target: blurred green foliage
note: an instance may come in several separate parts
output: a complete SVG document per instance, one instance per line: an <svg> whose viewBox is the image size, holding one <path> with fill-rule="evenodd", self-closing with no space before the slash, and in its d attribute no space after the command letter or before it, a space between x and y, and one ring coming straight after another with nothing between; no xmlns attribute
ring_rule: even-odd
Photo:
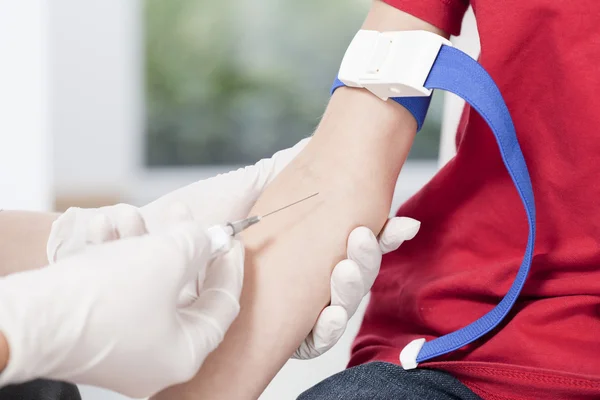
<svg viewBox="0 0 600 400"><path fill-rule="evenodd" d="M147 125L146 158L148 166L164 166L234 164L252 163L281 149L292 145L313 131L329 96L329 86L336 73L345 48L360 25L368 6L368 0L304 0L299 2L272 0L145 0L145 34ZM420 134L410 156L420 158L437 156L439 137L439 100L434 99L426 127Z"/></svg>

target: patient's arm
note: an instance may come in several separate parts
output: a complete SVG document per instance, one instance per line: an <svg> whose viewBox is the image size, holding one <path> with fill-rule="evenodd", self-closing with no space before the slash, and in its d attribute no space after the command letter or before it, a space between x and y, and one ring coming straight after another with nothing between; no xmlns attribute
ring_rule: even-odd
<svg viewBox="0 0 600 400"><path fill-rule="evenodd" d="M46 246L52 223L59 214L18 211L9 211L5 210L0 212L0 276L6 275L16 272L43 267L48 264L46 253Z"/></svg>
<svg viewBox="0 0 600 400"><path fill-rule="evenodd" d="M329 300L329 283L331 270L345 255L347 238L353 228L364 225L379 233L387 217L397 176L411 146L416 130L416 122L406 110L394 102L383 102L363 90L340 88L333 96L314 137L304 151L282 172L263 194L251 213L260 215L318 191L319 196L272 216L247 231L244 237L247 252L241 312L218 349L208 357L197 376L190 382L170 388L158 395L160 399L256 399L312 328L319 313ZM404 29L426 29L435 31L431 26L377 1L365 23L365 28L381 30Z"/></svg>

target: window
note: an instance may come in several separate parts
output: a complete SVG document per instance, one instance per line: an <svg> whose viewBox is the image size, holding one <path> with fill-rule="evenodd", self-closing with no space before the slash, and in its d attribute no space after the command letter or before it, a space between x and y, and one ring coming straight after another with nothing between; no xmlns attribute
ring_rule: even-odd
<svg viewBox="0 0 600 400"><path fill-rule="evenodd" d="M231 165L252 163L281 149L292 145L313 131L329 97L329 89L345 50L367 11L370 0L311 0L295 1L263 0L147 0L145 4L146 94L147 123L146 162L148 166ZM436 158L438 153L441 107L441 97L434 96L426 125L419 135L411 153L412 158Z"/></svg>

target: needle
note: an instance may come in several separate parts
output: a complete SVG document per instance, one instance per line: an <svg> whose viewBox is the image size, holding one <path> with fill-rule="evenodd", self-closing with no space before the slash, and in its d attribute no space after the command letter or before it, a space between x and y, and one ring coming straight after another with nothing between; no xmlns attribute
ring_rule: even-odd
<svg viewBox="0 0 600 400"><path fill-rule="evenodd" d="M319 191L315 193L285 206L270 212L261 216L252 216L242 220L230 222L227 223L226 226L231 236L235 236L249 227L256 224L266 217L293 206L297 204L307 200L318 195Z"/></svg>
<svg viewBox="0 0 600 400"><path fill-rule="evenodd" d="M261 216L261 219L271 215L288 208L292 206L302 202L318 195L319 193L320 192L316 192L316 193L299 200L280 208L270 212Z"/></svg>

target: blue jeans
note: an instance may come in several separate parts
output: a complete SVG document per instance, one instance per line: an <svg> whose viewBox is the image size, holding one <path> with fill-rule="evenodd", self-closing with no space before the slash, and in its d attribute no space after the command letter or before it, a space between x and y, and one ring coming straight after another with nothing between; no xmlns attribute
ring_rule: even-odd
<svg viewBox="0 0 600 400"><path fill-rule="evenodd" d="M0 388L0 400L81 400L80 394L76 386L67 383L44 380L40 379L17 385L13 385Z"/></svg>
<svg viewBox="0 0 600 400"><path fill-rule="evenodd" d="M397 365L381 362L373 362L345 370L323 381L300 395L297 400L452 400L481 400L478 396L451 375L442 371L422 369L407 371Z"/></svg>

